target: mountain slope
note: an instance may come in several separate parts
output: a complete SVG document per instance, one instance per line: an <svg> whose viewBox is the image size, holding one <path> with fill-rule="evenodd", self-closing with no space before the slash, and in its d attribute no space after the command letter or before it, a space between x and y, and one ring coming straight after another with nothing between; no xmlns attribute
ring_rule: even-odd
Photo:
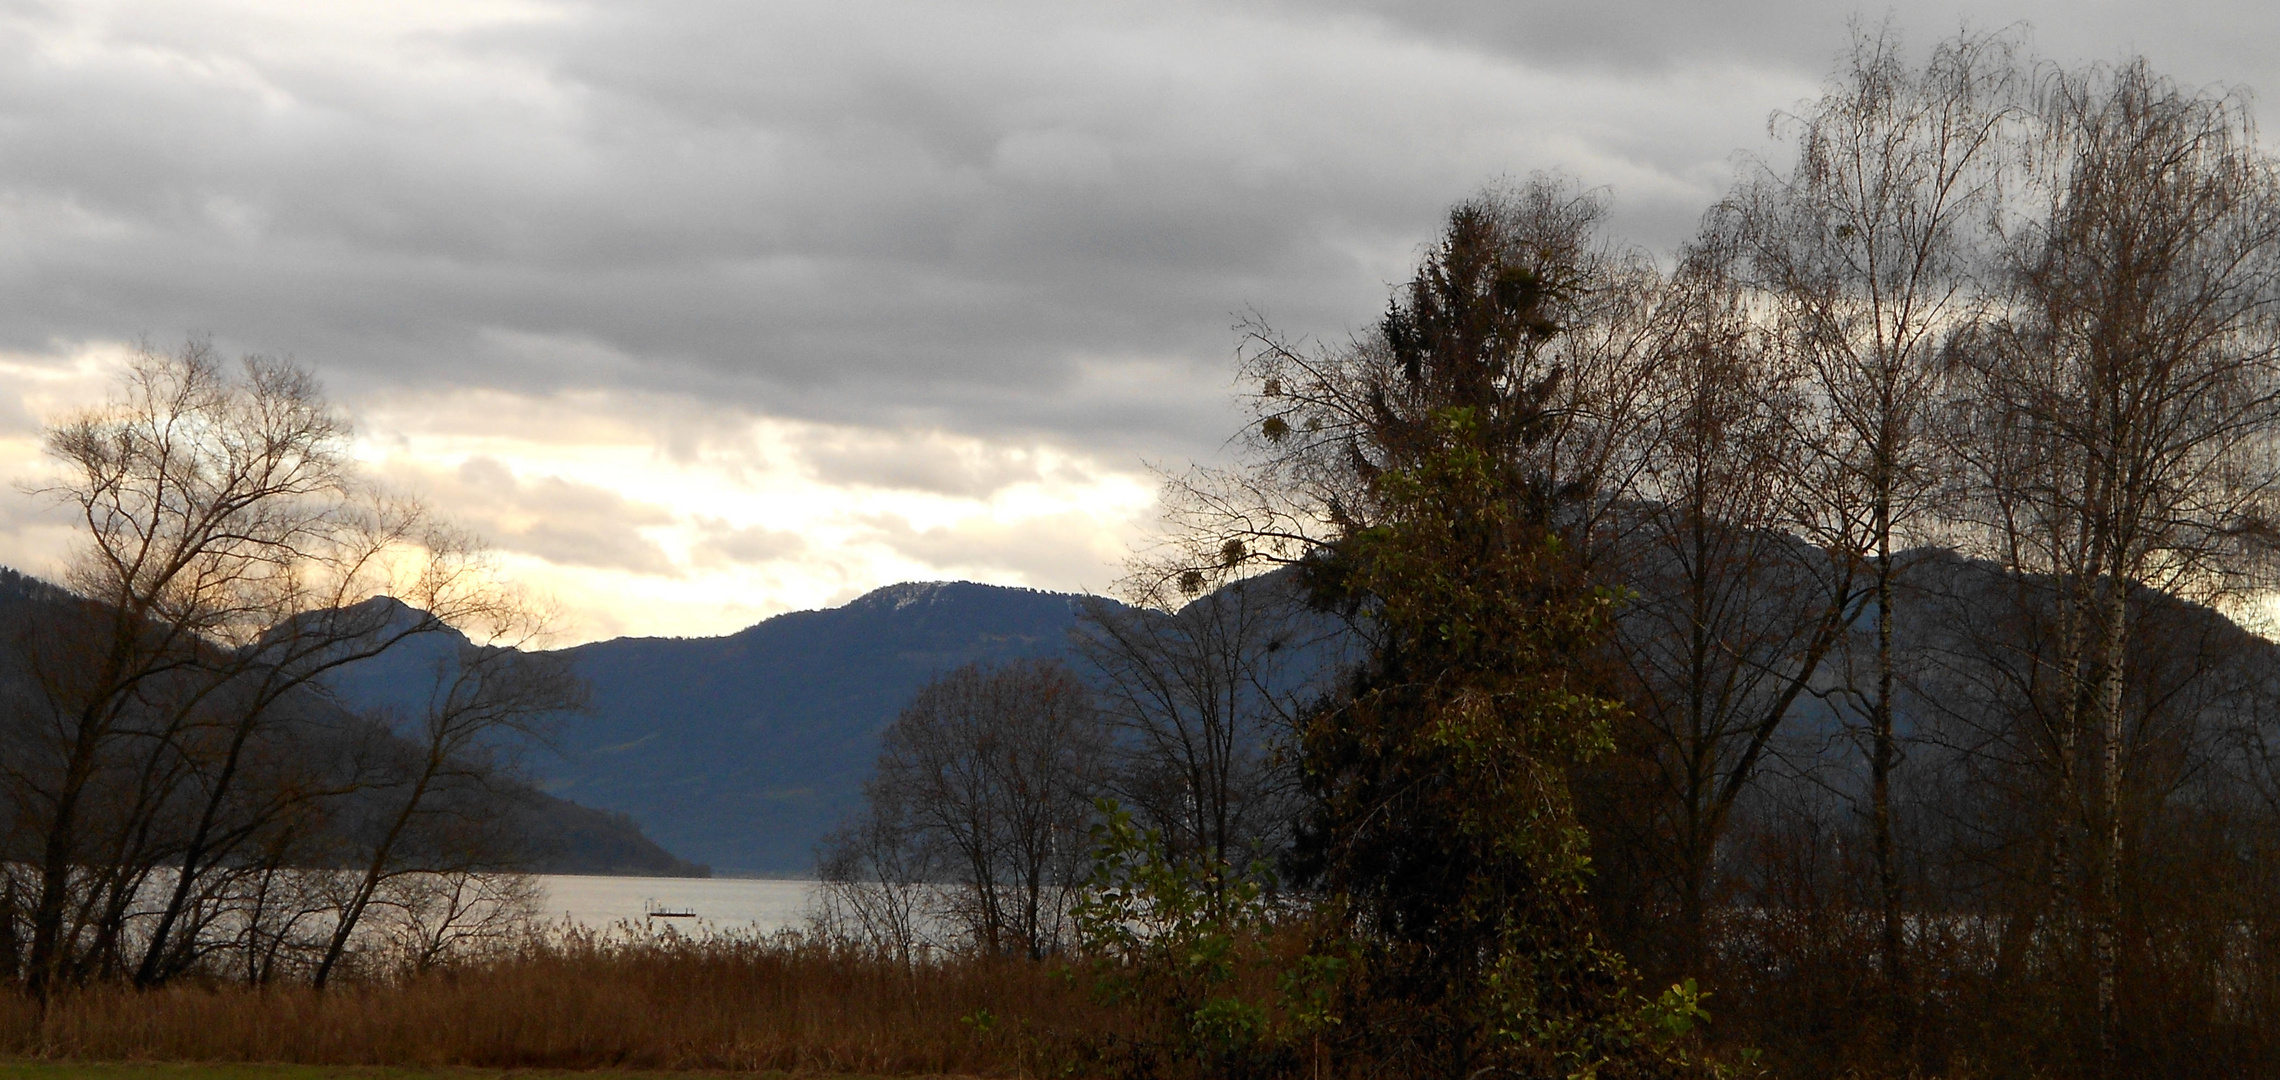
<svg viewBox="0 0 2280 1080"><path fill-rule="evenodd" d="M564 651L593 692L590 711L563 719L553 743L560 753L534 752L526 764L548 792L634 820L668 850L729 870L805 874L818 840L859 803L884 729L925 681L966 662L1067 654L1083 597L964 583L915 583L885 587L837 609L786 614L725 637L615 639ZM1911 551L1910 600L1895 643L1912 659L1900 727L1912 735L1924 707L1913 687L1937 655L1951 667L1965 651L1953 637L1994 601L1995 569L1944 551ZM1298 693L1358 658L1334 620L1301 612L1293 620L1275 681ZM1844 754L1847 728L1817 697L1799 702L1781 736L1787 760ZM361 671L343 695L377 705L415 684L433 658L409 649L395 658L399 671ZM2183 630L2240 633L2214 611L2159 604L2171 624L2156 638L2179 641ZM2233 649L2265 657L2275 650L2260 641ZM1816 682L1825 686L1839 677L1840 655ZM1838 777L1858 772L1833 759L1822 763Z"/></svg>
<svg viewBox="0 0 2280 1080"><path fill-rule="evenodd" d="M638 823L625 814L579 805L509 777L488 785L483 816L498 825L525 865L538 872L589 874L702 875L706 869L679 858L644 835ZM101 615L101 609L65 590L0 566L0 712L13 724L42 711L28 704L46 693L30 670L24 645ZM389 706L402 714L418 714L437 666L467 644L454 632L418 636L380 659L353 666L334 675L336 700L355 707ZM316 693L297 693L278 703L276 726L299 734L292 744L304 752L365 738L372 725ZM0 742L32 735L25 730L0 730ZM343 807L377 793L346 796ZM0 834L8 847L24 838ZM395 600L370 601L401 608Z"/></svg>
<svg viewBox="0 0 2280 1080"><path fill-rule="evenodd" d="M727 637L614 639L567 650L594 693L591 711L566 720L558 736L560 758L531 762L555 795L633 815L661 844L685 857L737 870L797 873L812 867L814 845L859 799L883 730L921 685L936 675L971 661L1059 655L1075 625L1079 597L970 583L913 583L884 587L836 609L783 614Z"/></svg>

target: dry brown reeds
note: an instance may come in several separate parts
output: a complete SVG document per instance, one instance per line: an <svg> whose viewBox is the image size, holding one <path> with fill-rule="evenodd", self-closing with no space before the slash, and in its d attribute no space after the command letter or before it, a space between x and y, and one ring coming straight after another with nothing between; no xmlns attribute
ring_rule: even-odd
<svg viewBox="0 0 2280 1080"><path fill-rule="evenodd" d="M343 1065L702 1069L1008 1075L1048 1072L1071 1034L1112 1032L1124 1021L1088 1000L1085 983L1051 962L960 957L909 967L861 951L787 938L703 938L571 935L429 974L314 991L303 987L178 986L156 991L98 988L57 996L44 1011L18 996L0 999L0 1054L85 1060L256 1061Z"/></svg>

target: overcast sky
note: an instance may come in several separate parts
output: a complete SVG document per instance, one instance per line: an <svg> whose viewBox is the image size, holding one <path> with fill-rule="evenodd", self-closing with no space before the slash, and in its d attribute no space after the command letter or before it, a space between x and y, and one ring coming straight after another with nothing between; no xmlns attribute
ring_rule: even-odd
<svg viewBox="0 0 2280 1080"><path fill-rule="evenodd" d="M314 368L355 419L372 469L486 534L516 576L561 600L567 641L626 634L712 634L905 579L965 578L1059 589L1105 589L1152 516L1156 467L1212 457L1230 430L1231 324L1250 309L1291 334L1335 339L1371 319L1452 201L1495 179L1554 169L1611 192L1619 238L1667 251L1732 180L1741 153L1772 154L1767 116L1811 97L1847 40L1847 19L1888 13L1801 0L1369 3L487 2L76 3L0 0L0 473L36 484L41 419L93 399L129 343L207 335L226 351L287 354ZM1916 52L1959 25L2030 24L2036 51L2068 62L2142 54L2183 81L2280 88L2280 5L2237 3L1929 3L1891 15ZM51 573L69 536L29 495L0 495L0 562Z"/></svg>

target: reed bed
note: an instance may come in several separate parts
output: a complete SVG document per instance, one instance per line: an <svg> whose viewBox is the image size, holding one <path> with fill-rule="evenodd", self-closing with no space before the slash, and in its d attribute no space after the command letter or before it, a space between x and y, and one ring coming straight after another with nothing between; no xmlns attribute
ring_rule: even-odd
<svg viewBox="0 0 2280 1080"><path fill-rule="evenodd" d="M0 1055L53 1059L248 1062L419 1067L707 1069L1011 1076L1057 1072L1073 1036L1097 1037L1120 1029L1121 1016L1088 1000L1085 981L1053 964L958 956L909 967L864 951L794 939L575 936L525 945L452 968L313 991L303 987L181 986L146 992L104 986L58 996L43 1009L20 997L0 998Z"/></svg>

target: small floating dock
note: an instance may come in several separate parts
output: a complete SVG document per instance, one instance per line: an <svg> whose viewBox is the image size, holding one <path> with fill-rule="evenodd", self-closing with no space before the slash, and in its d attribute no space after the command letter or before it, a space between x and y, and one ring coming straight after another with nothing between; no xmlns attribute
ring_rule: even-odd
<svg viewBox="0 0 2280 1080"><path fill-rule="evenodd" d="M696 918L696 912L691 908L684 907L678 908L658 904L653 900L644 903L644 917L648 919L669 919Z"/></svg>

